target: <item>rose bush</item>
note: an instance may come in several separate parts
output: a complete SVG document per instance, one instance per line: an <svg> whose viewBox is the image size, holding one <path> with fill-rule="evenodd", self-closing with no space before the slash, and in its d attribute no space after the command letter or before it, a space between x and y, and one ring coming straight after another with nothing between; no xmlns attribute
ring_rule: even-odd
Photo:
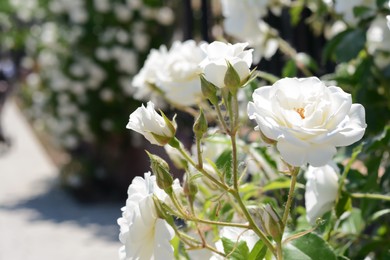
<svg viewBox="0 0 390 260"><path fill-rule="evenodd" d="M249 118L255 120L257 124L256 128L266 137L277 142L276 146L284 161L294 166L301 166L308 163L314 166L323 166L336 154L336 147L351 145L362 138L366 128L364 107L359 104L352 104L351 96L338 87L334 86L328 87L316 77L302 79L294 78L281 79L271 86L267 86L256 89L253 95L253 102L248 103L248 112Z"/></svg>

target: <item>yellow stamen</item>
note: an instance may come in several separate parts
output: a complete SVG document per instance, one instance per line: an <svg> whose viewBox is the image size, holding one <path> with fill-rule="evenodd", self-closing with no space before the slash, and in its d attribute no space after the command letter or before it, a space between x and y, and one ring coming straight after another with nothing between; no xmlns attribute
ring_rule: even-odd
<svg viewBox="0 0 390 260"><path fill-rule="evenodd" d="M295 111L300 115L302 119L305 119L305 114L304 116L305 111L304 108L294 108Z"/></svg>

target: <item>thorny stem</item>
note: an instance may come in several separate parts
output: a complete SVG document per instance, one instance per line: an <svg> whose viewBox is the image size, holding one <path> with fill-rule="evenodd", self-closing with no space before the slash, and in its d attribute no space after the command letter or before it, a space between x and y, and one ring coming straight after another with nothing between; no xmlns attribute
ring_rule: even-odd
<svg viewBox="0 0 390 260"><path fill-rule="evenodd" d="M297 176L299 172L300 167L295 167L291 172L291 180L289 192L287 201L286 203L284 212L282 220L282 232L285 229L289 213L293 199L294 192L297 179Z"/></svg>
<svg viewBox="0 0 390 260"><path fill-rule="evenodd" d="M219 121L221 124L225 132L229 132L229 129L225 121L220 108L218 104L215 107Z"/></svg>
<svg viewBox="0 0 390 260"><path fill-rule="evenodd" d="M200 169L203 169L203 162L201 146L201 138L196 138L196 143L197 153L198 163L198 167L196 168Z"/></svg>

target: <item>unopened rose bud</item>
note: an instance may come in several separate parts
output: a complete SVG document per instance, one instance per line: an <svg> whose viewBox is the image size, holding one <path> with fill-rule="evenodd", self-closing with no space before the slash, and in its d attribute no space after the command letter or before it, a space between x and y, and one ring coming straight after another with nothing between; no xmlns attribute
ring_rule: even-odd
<svg viewBox="0 0 390 260"><path fill-rule="evenodd" d="M200 113L195 122L193 126L193 130L197 138L200 138L207 132L208 126L207 120L204 114L202 109L201 108Z"/></svg>
<svg viewBox="0 0 390 260"><path fill-rule="evenodd" d="M193 181L187 180L186 180L184 184L183 191L185 195L189 197L191 201L194 201L194 199L198 191L198 187L197 186Z"/></svg>
<svg viewBox="0 0 390 260"><path fill-rule="evenodd" d="M171 194L173 191L172 186L173 182L173 178L169 171L169 166L167 162L158 156L156 155L151 154L147 152L148 155L151 161L151 166L152 170L156 177L156 182L158 187L164 190L167 194Z"/></svg>
<svg viewBox="0 0 390 260"><path fill-rule="evenodd" d="M256 207L248 208L255 221L266 234L272 237L275 241L280 242L282 238L283 232L283 227L282 222L279 216L272 207L271 205L267 204L266 206L262 207Z"/></svg>
<svg viewBox="0 0 390 260"><path fill-rule="evenodd" d="M139 133L143 135L148 140L153 144L163 146L169 143L175 137L176 129L176 123L174 117L172 121L168 119L162 111L160 111L161 115L156 112L154 108L154 104L151 102L147 102L147 107L141 106L130 115L129 121L126 127Z"/></svg>
<svg viewBox="0 0 390 260"><path fill-rule="evenodd" d="M260 209L260 213L263 226L267 234L271 236L275 241L281 241L283 233L283 225L281 220L279 216L269 203L266 206Z"/></svg>

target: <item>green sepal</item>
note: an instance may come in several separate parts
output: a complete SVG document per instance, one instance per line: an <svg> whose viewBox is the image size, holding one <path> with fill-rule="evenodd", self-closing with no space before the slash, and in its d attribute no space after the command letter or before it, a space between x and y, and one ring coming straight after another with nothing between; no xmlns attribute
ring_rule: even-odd
<svg viewBox="0 0 390 260"><path fill-rule="evenodd" d="M231 93L236 93L238 89L241 85L241 81L240 77L235 69L228 60L227 62L226 60L227 66L227 70L224 78L224 82L225 86L229 89Z"/></svg>
<svg viewBox="0 0 390 260"><path fill-rule="evenodd" d="M213 84L205 79L203 75L201 73L200 77L201 83L201 89L204 97L206 97L213 105L217 105L218 103L217 91L217 87Z"/></svg>

